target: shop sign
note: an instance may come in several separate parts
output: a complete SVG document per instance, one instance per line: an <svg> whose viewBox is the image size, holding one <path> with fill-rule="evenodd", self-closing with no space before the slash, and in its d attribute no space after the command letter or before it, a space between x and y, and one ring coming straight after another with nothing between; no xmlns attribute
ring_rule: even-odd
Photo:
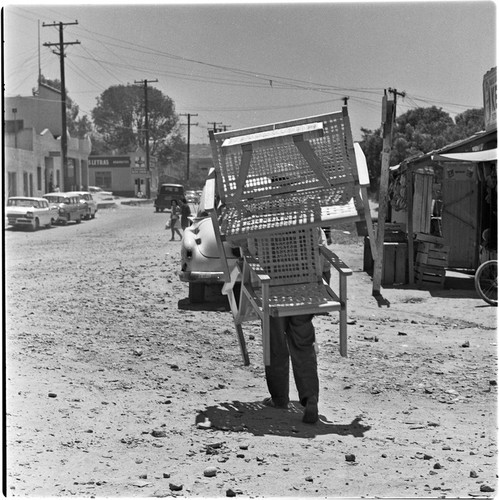
<svg viewBox="0 0 499 500"><path fill-rule="evenodd" d="M144 175L148 174L148 172L145 159L143 157L137 156L135 159L134 164L131 168L131 173L135 175Z"/></svg>
<svg viewBox="0 0 499 500"><path fill-rule="evenodd" d="M126 168L130 167L130 158L127 156L90 156L88 159L88 163L89 167L108 168Z"/></svg>
<svg viewBox="0 0 499 500"><path fill-rule="evenodd" d="M490 70L484 75L483 82L484 117L486 131L497 129L497 118L496 114L497 102L497 68L495 67Z"/></svg>

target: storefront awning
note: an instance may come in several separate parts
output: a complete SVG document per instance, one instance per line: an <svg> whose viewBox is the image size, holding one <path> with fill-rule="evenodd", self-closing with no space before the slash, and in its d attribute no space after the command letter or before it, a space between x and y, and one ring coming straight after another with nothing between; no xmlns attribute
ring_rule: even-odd
<svg viewBox="0 0 499 500"><path fill-rule="evenodd" d="M434 161L455 161L478 162L482 162L497 161L497 148L487 150L472 152L451 153L439 154L433 154L431 158L433 162Z"/></svg>

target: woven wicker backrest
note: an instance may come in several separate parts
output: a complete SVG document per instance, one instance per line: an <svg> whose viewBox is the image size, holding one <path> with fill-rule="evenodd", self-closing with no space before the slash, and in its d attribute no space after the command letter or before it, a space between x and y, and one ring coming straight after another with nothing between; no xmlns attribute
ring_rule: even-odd
<svg viewBox="0 0 499 500"><path fill-rule="evenodd" d="M298 284L303 283L316 282L321 280L322 270L318 247L319 241L319 228L302 227L291 231L280 232L260 237L248 239L248 248L268 275L272 278L272 285Z"/></svg>
<svg viewBox="0 0 499 500"><path fill-rule="evenodd" d="M323 191L326 187L334 199L335 204L347 203L353 196L353 184L358 179L348 114L344 111L256 127L211 134L211 140L214 165L218 175L220 196L226 205L243 203L248 200L301 191L310 191L310 197L317 191ZM314 172L304 154L313 158L317 168Z"/></svg>

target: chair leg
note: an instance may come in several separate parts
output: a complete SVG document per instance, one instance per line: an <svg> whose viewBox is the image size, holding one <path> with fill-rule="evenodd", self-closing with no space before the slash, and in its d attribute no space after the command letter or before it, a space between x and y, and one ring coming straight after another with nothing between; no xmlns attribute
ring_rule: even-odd
<svg viewBox="0 0 499 500"><path fill-rule="evenodd" d="M347 317L346 310L342 309L340 312L340 355L343 357L347 357Z"/></svg>
<svg viewBox="0 0 499 500"><path fill-rule="evenodd" d="M238 337L240 347L243 358L243 361L245 366L249 366L250 364L249 357L243 332L242 330L242 326L239 324L235 324Z"/></svg>
<svg viewBox="0 0 499 500"><path fill-rule="evenodd" d="M262 321L262 338L263 350L264 366L270 366L270 323L269 316L265 315Z"/></svg>
<svg viewBox="0 0 499 500"><path fill-rule="evenodd" d="M243 358L244 365L247 366L250 364L249 357L241 324L237 323L239 315L239 307L235 296L234 287L238 280L240 273L239 268L236 266L233 270L230 276L231 280L225 283L222 289L222 293L227 296L235 325L239 344ZM240 302L241 300L241 291L240 294Z"/></svg>
<svg viewBox="0 0 499 500"><path fill-rule="evenodd" d="M262 304L263 308L262 327L262 340L263 348L264 366L270 366L270 326L269 303L269 287L267 282L262 285Z"/></svg>
<svg viewBox="0 0 499 500"><path fill-rule="evenodd" d="M343 357L347 357L347 281L346 276L340 275L340 301L342 305L339 315L340 315L340 355Z"/></svg>

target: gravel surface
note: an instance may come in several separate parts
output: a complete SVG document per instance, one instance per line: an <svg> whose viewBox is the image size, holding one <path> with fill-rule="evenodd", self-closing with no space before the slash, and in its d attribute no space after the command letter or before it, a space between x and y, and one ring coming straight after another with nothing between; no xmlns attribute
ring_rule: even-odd
<svg viewBox="0 0 499 500"><path fill-rule="evenodd" d="M338 351L338 318L334 315L315 318L319 346L320 420L316 425L303 424L294 386L290 411L266 408L260 403L266 395L259 324L244 324L251 365L244 367L230 313L223 298L213 293L204 304L190 305L187 285L178 280L180 242L170 242L164 227L168 214L155 213L151 205L131 206L117 204L115 208L99 211L95 220L32 232L5 230L6 384L7 492L9 496L146 497L182 496L189 497L414 497L419 498L494 497L497 491L497 365L496 310L479 299L470 280L461 280L460 288L428 291L405 286L381 289L388 305L380 307L372 295L371 279L362 269L363 241L335 230L332 248L355 271L349 281L349 358L340 358Z"/></svg>

